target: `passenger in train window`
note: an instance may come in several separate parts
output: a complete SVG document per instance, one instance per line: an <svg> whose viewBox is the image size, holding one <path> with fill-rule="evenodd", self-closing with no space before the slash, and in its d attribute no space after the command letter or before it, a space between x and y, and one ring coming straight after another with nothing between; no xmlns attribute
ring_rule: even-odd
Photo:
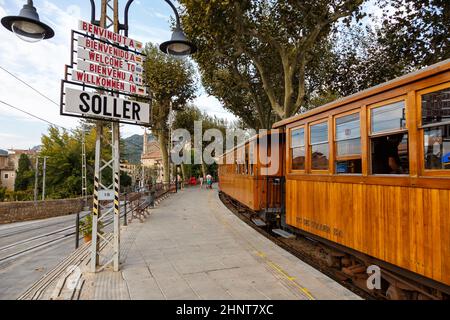
<svg viewBox="0 0 450 320"><path fill-rule="evenodd" d="M396 134L379 137L372 139L372 174L409 174L408 139L407 134L399 133L401 134Z"/></svg>
<svg viewBox="0 0 450 320"><path fill-rule="evenodd" d="M446 170L450 169L450 125L433 128L429 128L425 129L424 137L425 157L425 169L442 169Z"/></svg>
<svg viewBox="0 0 450 320"><path fill-rule="evenodd" d="M430 170L450 170L450 88L446 88L422 95L422 125L426 127L423 129L424 141L424 158L425 169Z"/></svg>

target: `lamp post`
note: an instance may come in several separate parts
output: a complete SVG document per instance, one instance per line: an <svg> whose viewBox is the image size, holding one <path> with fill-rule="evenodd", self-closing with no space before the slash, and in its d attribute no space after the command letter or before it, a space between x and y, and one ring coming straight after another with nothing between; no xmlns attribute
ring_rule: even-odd
<svg viewBox="0 0 450 320"><path fill-rule="evenodd" d="M37 42L44 39L49 39L53 37L54 33L53 29L44 23L40 21L39 16L36 9L33 4L33 0L28 0L21 10L18 16L7 16L2 18L1 22L4 27L15 34L21 39L28 42Z"/></svg>
<svg viewBox="0 0 450 320"><path fill-rule="evenodd" d="M175 15L176 19L176 26L172 34L171 40L165 42L160 45L160 50L165 53L176 56L185 56L190 55L196 52L197 48L194 43L188 40L182 29L179 15L176 8L173 3L169 0L165 0L169 5L172 9ZM126 36L128 36L129 24L128 26L129 18L129 9L134 0L128 0L128 1L125 7L124 24L120 26L121 30L124 30Z"/></svg>

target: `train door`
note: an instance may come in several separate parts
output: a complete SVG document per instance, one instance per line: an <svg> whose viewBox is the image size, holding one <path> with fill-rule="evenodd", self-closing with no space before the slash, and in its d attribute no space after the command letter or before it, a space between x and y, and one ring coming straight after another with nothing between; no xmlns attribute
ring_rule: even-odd
<svg viewBox="0 0 450 320"><path fill-rule="evenodd" d="M284 165L284 142L285 140L283 132L273 133L272 131L271 138L273 143L273 136L278 135L277 140L279 142L274 144L270 142L270 154L278 153L277 159L278 167L276 174L269 174L263 177L264 181L263 186L265 196L263 210L266 222L270 222L273 227L280 227L285 224L282 222L285 221L285 188Z"/></svg>

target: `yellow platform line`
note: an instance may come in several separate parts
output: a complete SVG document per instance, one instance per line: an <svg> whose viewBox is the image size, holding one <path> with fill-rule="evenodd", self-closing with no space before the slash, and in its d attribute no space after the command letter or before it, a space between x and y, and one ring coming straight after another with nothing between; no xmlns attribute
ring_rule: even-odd
<svg viewBox="0 0 450 320"><path fill-rule="evenodd" d="M308 289L298 284L295 277L291 276L279 266L268 259L266 254L256 249L256 247L251 244L248 240L244 238L239 235L240 238L244 239L245 242L256 252L259 257L263 258L264 262L280 274L291 283L298 289L307 296L308 300L315 300L314 296L310 292ZM213 210L216 214L216 216L221 223L225 226L229 228L233 233L238 234L232 227L230 223L218 217L217 212L214 208ZM209 194L209 200L211 200L212 194Z"/></svg>

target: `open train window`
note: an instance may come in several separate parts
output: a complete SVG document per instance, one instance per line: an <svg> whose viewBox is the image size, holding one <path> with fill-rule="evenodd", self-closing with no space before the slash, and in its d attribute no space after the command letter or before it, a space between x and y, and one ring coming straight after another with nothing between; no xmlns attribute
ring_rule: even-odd
<svg viewBox="0 0 450 320"><path fill-rule="evenodd" d="M406 109L404 100L398 100L379 106L375 106L370 109L370 114L371 134L370 138L371 156L371 174L409 174L409 169L408 132L406 128Z"/></svg>
<svg viewBox="0 0 450 320"><path fill-rule="evenodd" d="M422 93L420 98L421 104L422 124L424 151L424 166L426 170L445 170L450 172L450 82L443 85L426 90Z"/></svg>
<svg viewBox="0 0 450 320"><path fill-rule="evenodd" d="M336 159L336 174L362 174L361 145L360 113L354 113L352 114L336 118L335 123L336 128L335 131Z"/></svg>
<svg viewBox="0 0 450 320"><path fill-rule="evenodd" d="M291 166L292 170L305 170L305 141L304 128L302 127L291 130L290 146L291 148Z"/></svg>
<svg viewBox="0 0 450 320"><path fill-rule="evenodd" d="M310 148L311 170L321 170L326 171L329 167L329 155L328 132L328 123L329 122L325 121L320 123L314 124L310 126Z"/></svg>

